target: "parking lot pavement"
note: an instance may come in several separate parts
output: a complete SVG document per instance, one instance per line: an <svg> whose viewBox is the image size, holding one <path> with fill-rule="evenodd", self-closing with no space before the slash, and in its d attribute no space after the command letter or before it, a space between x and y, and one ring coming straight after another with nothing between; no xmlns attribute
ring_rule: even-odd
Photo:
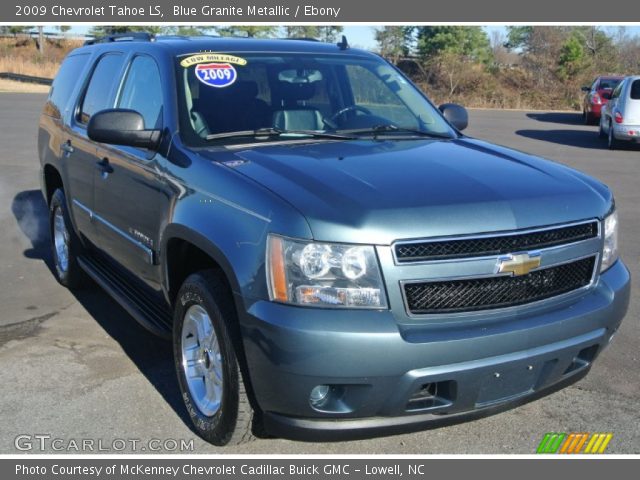
<svg viewBox="0 0 640 480"><path fill-rule="evenodd" d="M489 418L437 430L352 442L313 444L266 438L236 448L215 448L199 440L188 427L173 370L170 345L149 335L106 295L96 288L73 294L58 285L51 274L46 215L46 207L39 192L36 138L37 118L45 97L31 94L0 94L0 203L0 285L0 453L17 453L14 440L20 435L50 435L65 453L75 453L74 443L88 439L112 453L124 445L125 451L149 452L150 448L163 447L162 453L177 453L171 440L192 442L193 453L366 453L533 453L545 432L614 432L608 453L640 453L640 343L638 287L634 284L630 311L612 346L604 352L589 375L578 384L544 399ZM468 134L546 157L590 173L610 185L615 193L621 220L621 250L633 277L637 279L640 242L640 149L609 152L596 136L596 127L580 126L578 114L473 110ZM148 439L163 439L148 445Z"/></svg>

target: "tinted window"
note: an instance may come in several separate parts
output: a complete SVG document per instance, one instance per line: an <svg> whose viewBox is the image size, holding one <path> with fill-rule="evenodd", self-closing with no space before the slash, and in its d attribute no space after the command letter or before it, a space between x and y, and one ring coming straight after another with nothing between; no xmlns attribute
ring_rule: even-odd
<svg viewBox="0 0 640 480"><path fill-rule="evenodd" d="M68 56L62 64L53 82L45 110L47 114L60 118L72 92L89 58L88 54Z"/></svg>
<svg viewBox="0 0 640 480"><path fill-rule="evenodd" d="M123 63L124 57L119 54L109 54L102 57L99 61L92 74L90 82L85 93L80 112L79 120L83 123L87 123L92 115L101 110L111 107L110 100L112 87L119 77L120 70Z"/></svg>
<svg viewBox="0 0 640 480"><path fill-rule="evenodd" d="M640 99L640 80L635 80L632 84L630 90L630 98L636 100Z"/></svg>
<svg viewBox="0 0 640 480"><path fill-rule="evenodd" d="M381 81L371 70L359 65L347 65L346 70L351 87L354 103L365 108L379 117L388 118L397 124L414 128L419 128L418 120L404 106L403 102L389 87L385 82Z"/></svg>
<svg viewBox="0 0 640 480"><path fill-rule="evenodd" d="M624 82L621 82L615 89L612 94L612 98L618 98L620 94L622 87L623 89Z"/></svg>
<svg viewBox="0 0 640 480"><path fill-rule="evenodd" d="M620 83L621 79L605 78L604 78L600 80L599 89L612 89L616 88L619 83Z"/></svg>
<svg viewBox="0 0 640 480"><path fill-rule="evenodd" d="M351 130L360 130L358 134L369 135L372 128L381 125L395 126L401 135L407 135L402 129L418 129L429 134L449 136L455 135L439 113L421 93L392 67L378 58L347 54L335 55L283 53L247 53L234 59L232 52L225 52L233 62L229 63L219 60L219 54L188 54L176 58L181 130L182 140L192 145L203 145L210 141L218 144L252 141L241 133L265 127L274 127L283 131L283 137L294 138L297 131L329 131L338 133Z"/></svg>
<svg viewBox="0 0 640 480"><path fill-rule="evenodd" d="M162 124L162 89L160 75L156 62L152 58L145 56L138 56L133 61L130 67L117 105L120 108L125 108L134 110L140 113L144 117L145 128L150 129L160 128Z"/></svg>

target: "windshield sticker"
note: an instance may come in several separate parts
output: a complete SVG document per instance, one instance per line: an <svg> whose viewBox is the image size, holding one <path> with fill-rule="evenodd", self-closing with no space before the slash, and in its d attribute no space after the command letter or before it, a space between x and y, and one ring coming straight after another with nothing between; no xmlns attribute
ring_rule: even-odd
<svg viewBox="0 0 640 480"><path fill-rule="evenodd" d="M233 65L226 63L209 63L207 64L197 64L195 70L195 74L199 81L209 86L219 88L224 88L233 84L237 78L237 73Z"/></svg>
<svg viewBox="0 0 640 480"><path fill-rule="evenodd" d="M182 67L187 68L194 65L206 63L212 63L212 62L224 64L233 64L241 66L245 66L247 64L247 60L242 58L231 55L218 53L202 53L189 56L181 61L180 64Z"/></svg>

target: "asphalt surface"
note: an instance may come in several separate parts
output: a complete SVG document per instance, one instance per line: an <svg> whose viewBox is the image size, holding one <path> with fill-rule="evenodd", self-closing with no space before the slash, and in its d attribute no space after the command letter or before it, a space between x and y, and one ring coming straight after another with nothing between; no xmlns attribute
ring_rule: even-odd
<svg viewBox="0 0 640 480"><path fill-rule="evenodd" d="M235 448L216 448L200 440L192 433L182 405L172 367L170 345L151 336L99 289L73 294L57 284L52 275L45 205L39 190L36 138L37 120L44 98L41 94L0 94L0 286L0 453L21 453L14 446L18 435L32 435L33 453L43 453L33 435L41 434L59 439L54 446L72 454L83 440L94 441L94 450L124 451L141 453L160 446L162 453L179 453L172 442L148 445L149 439L192 441L193 449L183 453L311 453L316 454L533 453L545 432L614 432L608 453L640 453L640 342L638 289L635 285L630 311L612 346L603 353L588 376L578 384L543 399L499 415L446 428L362 441L331 443L306 443L266 438ZM640 244L640 149L609 152L596 136L596 127L581 126L577 114L471 110L470 135L550 158L592 174L610 185L615 192L620 216L622 256L637 279ZM54 453L50 439L45 439L45 453ZM23 438L21 446L29 446Z"/></svg>

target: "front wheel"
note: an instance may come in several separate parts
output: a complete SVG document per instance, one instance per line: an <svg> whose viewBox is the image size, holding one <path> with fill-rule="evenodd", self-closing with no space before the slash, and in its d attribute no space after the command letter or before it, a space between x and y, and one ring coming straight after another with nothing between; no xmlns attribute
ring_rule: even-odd
<svg viewBox="0 0 640 480"><path fill-rule="evenodd" d="M76 289L86 284L87 278L77 262L78 253L80 250L80 244L72 229L67 207L65 195L63 189L57 189L53 194L50 202L49 217L49 221L53 260L54 266L54 272L59 283L70 289Z"/></svg>
<svg viewBox="0 0 640 480"><path fill-rule="evenodd" d="M231 293L214 271L204 271L192 275L187 278L179 291L175 310L173 339L175 364L182 397L196 432L207 441L218 446L239 444L252 440L253 411L248 398L237 358L231 327L237 318L232 304Z"/></svg>
<svg viewBox="0 0 640 480"><path fill-rule="evenodd" d="M603 139L607 137L607 135L604 130L603 127L602 122L602 118L599 123L599 133L598 131L599 138L601 138Z"/></svg>
<svg viewBox="0 0 640 480"><path fill-rule="evenodd" d="M610 122L609 126L608 139L608 147L610 150L614 150L618 148L619 148L619 141L615 138L613 126L611 122Z"/></svg>

